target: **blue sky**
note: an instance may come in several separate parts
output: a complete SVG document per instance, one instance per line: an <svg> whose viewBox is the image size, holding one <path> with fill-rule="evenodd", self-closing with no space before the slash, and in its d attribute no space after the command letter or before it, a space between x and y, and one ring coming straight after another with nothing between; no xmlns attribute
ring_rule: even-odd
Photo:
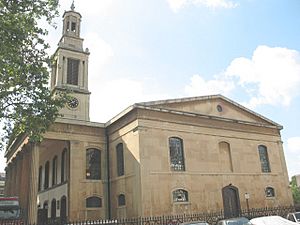
<svg viewBox="0 0 300 225"><path fill-rule="evenodd" d="M75 0L75 10L82 14L81 36L85 39L84 46L90 48L89 77L89 88L91 92L91 121L105 122L130 105L136 102L214 94L222 94L284 126L281 132L289 175L300 174L300 123L299 117L300 107L300 0L294 0L132 0ZM61 35L61 16L57 20L57 30L51 29L48 39L52 47L50 53L53 53ZM70 8L71 0L61 0L61 14ZM4 170L4 162L2 158L0 171Z"/></svg>

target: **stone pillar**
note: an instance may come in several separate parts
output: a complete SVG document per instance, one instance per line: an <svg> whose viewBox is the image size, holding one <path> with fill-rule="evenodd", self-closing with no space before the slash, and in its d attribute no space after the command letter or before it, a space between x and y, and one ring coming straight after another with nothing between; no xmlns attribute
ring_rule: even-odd
<svg viewBox="0 0 300 225"><path fill-rule="evenodd" d="M28 209L29 199L28 201L29 195L29 191L30 175L29 177L30 164L31 162L29 158L30 157L30 153L28 149L27 145L23 147L22 151L23 151L22 170L22 176L20 181L20 185L22 188L22 190L20 194L20 204L24 214L24 218L27 222Z"/></svg>
<svg viewBox="0 0 300 225"><path fill-rule="evenodd" d="M37 221L37 203L38 183L38 178L39 158L39 146L36 144L32 144L31 142L30 147L30 165L29 182L30 180L29 187L29 197L28 202L29 200L28 209L28 223L31 224L35 224Z"/></svg>
<svg viewBox="0 0 300 225"><path fill-rule="evenodd" d="M11 172L10 165L11 164L7 165L5 169L6 173L5 187L4 192L5 196L10 196L10 190L11 186L10 188L11 178Z"/></svg>
<svg viewBox="0 0 300 225"><path fill-rule="evenodd" d="M16 157L15 160L15 168L16 172L15 179L15 196L19 197L21 192L22 192L22 188L20 184L20 179L22 175L22 170L21 166L22 158L21 153L19 152Z"/></svg>
<svg viewBox="0 0 300 225"><path fill-rule="evenodd" d="M16 159L13 159L11 163L11 167L12 171L11 176L12 174L10 194L11 196L15 196L16 194L16 174L17 176L16 171Z"/></svg>

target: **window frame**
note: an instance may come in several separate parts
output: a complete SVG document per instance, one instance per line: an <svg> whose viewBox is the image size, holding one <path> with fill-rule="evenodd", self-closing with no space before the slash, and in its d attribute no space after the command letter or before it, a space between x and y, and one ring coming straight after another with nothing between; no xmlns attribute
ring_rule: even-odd
<svg viewBox="0 0 300 225"><path fill-rule="evenodd" d="M175 203L188 203L189 201L189 195L188 191L182 188L179 188L172 191L172 202ZM185 195L184 196L183 200L179 200L178 197L179 194Z"/></svg>
<svg viewBox="0 0 300 225"><path fill-rule="evenodd" d="M169 147L169 151L170 167L171 171L184 171L186 170L185 161L184 150L183 139L179 137L173 136L171 137L169 137L168 141Z"/></svg>
<svg viewBox="0 0 300 225"><path fill-rule="evenodd" d="M91 196L87 198L86 199L86 204L85 204L87 209L90 208L102 208L103 204L102 202L102 198L98 196ZM88 202L90 201L94 201L92 200L96 200L99 202ZM97 205L99 206L94 206ZM97 203L99 204L96 204Z"/></svg>
<svg viewBox="0 0 300 225"><path fill-rule="evenodd" d="M118 207L122 207L126 206L126 199L125 194L119 194L118 197Z"/></svg>
<svg viewBox="0 0 300 225"><path fill-rule="evenodd" d="M270 173L271 171L269 158L268 154L268 150L266 146L264 145L259 145L258 147L258 151L261 167L261 172L266 173Z"/></svg>
<svg viewBox="0 0 300 225"><path fill-rule="evenodd" d="M96 148L90 148L86 149L86 169L85 178L88 180L101 180L101 165L102 167L101 158L101 150L100 150ZM95 163L90 161L94 159L96 159ZM98 161L97 159L98 157ZM97 155L94 155L95 154Z"/></svg>
<svg viewBox="0 0 300 225"><path fill-rule="evenodd" d="M74 85L78 85L79 83L79 69L80 61L79 59L67 58L67 84Z"/></svg>
<svg viewBox="0 0 300 225"><path fill-rule="evenodd" d="M265 197L268 198L274 198L275 196L275 189L273 187L269 186L267 188L266 186L265 193Z"/></svg>

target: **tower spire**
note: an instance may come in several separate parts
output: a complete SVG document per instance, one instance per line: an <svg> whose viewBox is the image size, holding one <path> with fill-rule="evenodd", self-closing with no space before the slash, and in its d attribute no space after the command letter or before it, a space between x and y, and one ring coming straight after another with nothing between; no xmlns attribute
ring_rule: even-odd
<svg viewBox="0 0 300 225"><path fill-rule="evenodd" d="M75 8L74 1L74 0L73 1L70 8L71 8L71 9L73 12Z"/></svg>

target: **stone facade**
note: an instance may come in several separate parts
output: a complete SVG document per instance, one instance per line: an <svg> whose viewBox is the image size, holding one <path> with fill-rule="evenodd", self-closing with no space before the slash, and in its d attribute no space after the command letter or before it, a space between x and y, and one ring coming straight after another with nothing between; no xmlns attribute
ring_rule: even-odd
<svg viewBox="0 0 300 225"><path fill-rule="evenodd" d="M106 123L97 123L89 121L88 63L88 51L83 51L80 30L81 15L73 10L64 13L63 36L55 53L51 79L51 87L53 91L63 91L66 87L73 90L71 94L74 99L60 112L65 116L58 119L46 133L42 142L38 144L29 143L27 136L19 136L6 151L7 164L6 173L7 178L6 195L18 196L27 220L32 223L50 218L59 218L73 221L77 220L138 217L215 211L222 210L233 217L239 210L247 208L246 197L250 208L291 205L293 201L290 189L280 133L282 126L220 95L198 97L139 103L129 107Z"/></svg>

